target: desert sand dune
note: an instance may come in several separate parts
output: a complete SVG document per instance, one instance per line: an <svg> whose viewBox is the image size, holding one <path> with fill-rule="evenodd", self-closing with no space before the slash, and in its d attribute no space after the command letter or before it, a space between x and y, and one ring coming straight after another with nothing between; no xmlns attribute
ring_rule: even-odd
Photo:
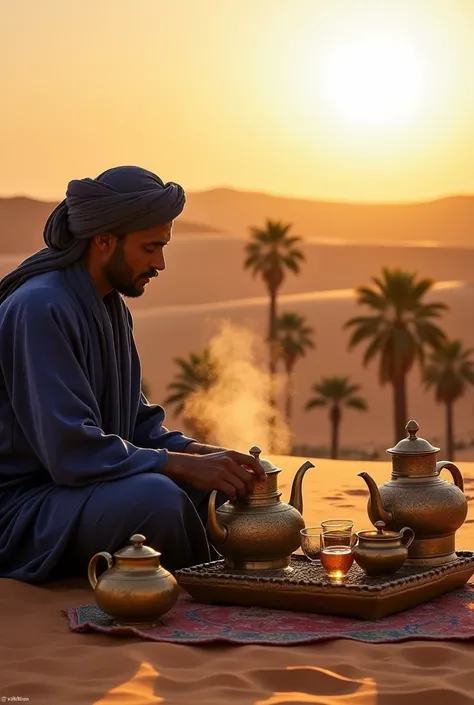
<svg viewBox="0 0 474 705"><path fill-rule="evenodd" d="M20 251L29 253L37 250L44 246L43 237L43 229L48 217L57 204L56 202L45 202L25 197L5 198L0 198L0 252L6 254L12 254ZM185 218L180 218L175 227L177 232L199 233L216 232L220 230L214 227L192 222Z"/></svg>
<svg viewBox="0 0 474 705"><path fill-rule="evenodd" d="M134 310L177 304L208 303L266 295L266 291L261 281L252 277L243 267L246 238L231 237L216 235L197 235L175 234L171 243L166 249L167 269L147 287L145 296L129 302ZM339 246L315 244L306 241L303 246L306 259L298 276L288 275L280 293L285 294L352 288L367 283L385 266L400 267L438 281L456 280L474 281L474 249L450 248L362 246L358 245ZM28 252L20 255L0 255L0 276L2 276L27 256Z"/></svg>
<svg viewBox="0 0 474 705"><path fill-rule="evenodd" d="M362 385L362 392L369 402L370 413L366 414L348 410L342 423L341 438L344 445L366 448L371 445L386 447L392 444L392 396L390 387L379 388L376 363L363 369L361 351L347 352L348 335L342 328L345 322L359 311L348 291L344 295L319 292L313 296L292 297L291 303L281 302L281 310L293 310L306 316L309 324L315 328L317 348L298 364L295 382L295 406L294 426L297 442L316 446L328 444L329 430L326 411L322 410L303 411L312 383L323 376L348 375ZM136 312L135 333L142 359L144 374L152 388L152 400L158 403L165 398L166 386L176 369L171 359L176 356L186 356L190 350L201 350L220 329L220 322L225 321L254 330L256 343L256 360L265 363L257 342L265 335L267 319L267 302L263 299L256 301L225 304L171 307L154 310L152 314L146 311ZM474 346L474 331L470 323L471 314L474 304L474 288L467 286L453 286L451 284L432 293L430 298L447 302L451 309L442 321L448 335L462 338L467 346ZM435 443L444 445L444 409L433 402L433 394L421 391L419 376L415 370L408 379L409 416L417 419L421 427L420 434ZM458 438L474 438L473 396L471 391L455 407L455 421ZM173 427L180 424L168 409L169 422ZM249 432L249 446L259 442Z"/></svg>
<svg viewBox="0 0 474 705"><path fill-rule="evenodd" d="M294 223L297 231L304 236L324 239L330 238L340 242L391 243L426 241L450 245L472 246L472 224L474 216L474 199L470 196L456 196L438 199L431 202L380 204L314 201L261 193L238 191L230 189L216 189L208 191L188 194L186 217L194 221L207 223L225 231L238 234L246 233L249 225L260 226L267 217L277 220Z"/></svg>
<svg viewBox="0 0 474 705"><path fill-rule="evenodd" d="M448 335L462 338L466 346L474 346L474 334L471 323L471 313L474 302L473 294L474 250L439 248L397 248L366 246L338 247L305 243L306 260L300 276L287 277L280 299L280 310L294 310L306 316L316 332L317 349L298 364L295 383L295 442L318 446L328 443L329 431L325 411L303 412L311 384L324 375L348 375L361 384L370 406L370 415L348 411L342 424L342 445L367 447L370 443L383 448L392 443L392 390L378 386L376 365L362 369L362 350L347 353L348 334L341 329L347 319L362 312L354 303L352 287L366 283L386 265L402 266L423 276L434 277L438 288L430 297L447 302L451 309L442 319ZM173 356L185 356L192 350L202 349L219 329L220 322L226 320L234 324L248 326L261 341L266 334L268 307L264 285L242 269L244 239L211 235L183 235L176 235L167 250L167 270L149 284L144 295L138 299L127 300L135 316L136 337L143 361L144 374L151 386L153 399L159 402L165 398L166 388L174 373ZM444 410L433 402L433 396L420 389L419 376L415 371L409 379L409 414L417 418L427 436L439 443L444 444ZM473 391L469 392L455 407L456 435L462 440L474 436ZM21 260L21 256L3 255L0 259L0 276L10 270ZM180 424L169 409L168 418L171 425ZM474 453L468 448L461 456L472 460ZM465 282L455 289L449 282Z"/></svg>
<svg viewBox="0 0 474 705"><path fill-rule="evenodd" d="M261 226L267 218L293 223L296 232L306 237L339 243L406 244L420 243L472 247L472 224L474 217L474 198L468 195L447 197L425 202L380 204L318 201L223 188L199 192L187 192L187 201L184 213L176 220L176 231L193 233L217 231L237 235L247 235L249 226ZM40 247L44 222L57 203L39 201L21 196L16 198L0 198L0 252L16 252L15 238L19 238L26 251Z"/></svg>

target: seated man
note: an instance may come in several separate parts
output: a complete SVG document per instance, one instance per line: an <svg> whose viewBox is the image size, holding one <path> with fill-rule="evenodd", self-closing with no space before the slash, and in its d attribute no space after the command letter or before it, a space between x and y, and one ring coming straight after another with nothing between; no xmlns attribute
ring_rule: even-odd
<svg viewBox="0 0 474 705"><path fill-rule="evenodd" d="M170 242L173 220L184 210L185 196L182 187L174 183L164 184L159 177L139 167L116 167L93 179L71 180L65 198L50 215L43 234L47 247L27 259L0 282L0 576L38 584L72 574L86 575L87 563L96 551L113 552L128 544L131 534L144 533L147 544L162 552L162 565L171 570L210 560L212 555L205 529L209 491L219 490L219 502L250 491L255 475L264 476L260 463L250 455L231 450L206 446L164 426L165 415L162 406L149 404L141 392L141 370L132 330L132 317L121 296L140 297L150 279L165 269L164 248Z"/></svg>

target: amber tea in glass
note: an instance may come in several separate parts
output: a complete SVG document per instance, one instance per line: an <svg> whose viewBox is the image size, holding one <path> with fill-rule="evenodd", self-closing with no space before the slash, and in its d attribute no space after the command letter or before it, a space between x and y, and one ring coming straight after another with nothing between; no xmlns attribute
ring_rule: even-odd
<svg viewBox="0 0 474 705"><path fill-rule="evenodd" d="M330 580L336 582L341 582L345 579L354 561L354 535L348 531L331 531L321 533L321 552L320 556L321 562Z"/></svg>

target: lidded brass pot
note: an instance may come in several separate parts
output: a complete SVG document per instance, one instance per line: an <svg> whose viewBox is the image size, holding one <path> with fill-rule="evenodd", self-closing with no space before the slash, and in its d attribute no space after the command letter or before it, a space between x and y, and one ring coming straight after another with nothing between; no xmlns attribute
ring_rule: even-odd
<svg viewBox="0 0 474 705"><path fill-rule="evenodd" d="M146 539L142 534L134 534L130 540L132 544L115 553L115 564L109 552L99 552L91 558L88 568L88 579L93 589L97 605L116 620L118 624L128 625L135 624L141 627L153 626L159 618L173 607L179 595L179 587L174 577L160 565L160 553L150 547L142 545ZM97 562L102 557L107 561L108 568L97 580L96 571Z"/></svg>
<svg viewBox="0 0 474 705"><path fill-rule="evenodd" d="M393 574L403 566L408 556L408 549L415 537L414 531L408 527L404 527L398 532L384 531L385 523L378 520L375 524L376 531L356 531L357 543L354 549L354 559L366 574L370 577Z"/></svg>
<svg viewBox="0 0 474 705"><path fill-rule="evenodd" d="M372 523L383 520L388 530L399 531L405 526L411 527L415 533L415 539L409 549L407 564L436 566L456 561L455 542L455 533L463 524L467 515L468 506L464 491L463 479L459 468L450 461L435 461L440 449L433 446L426 440L416 436L420 426L416 421L410 420L405 427L409 435L387 451L392 457L392 472L390 480L378 487L367 472L359 473L369 488L368 514ZM439 477L440 473L444 468L451 473L454 484Z"/></svg>
<svg viewBox="0 0 474 705"><path fill-rule="evenodd" d="M265 479L260 481L256 480L253 492L243 497L238 497L225 503L216 510L215 506L216 492L212 492L209 501L207 529L210 537L216 549L225 559L225 567L237 570L267 570L285 568L289 566L292 554L300 545L300 530L304 528L302 490L302 480L306 471L315 466L308 460L298 470L293 480L289 504L281 501L281 493L278 488L278 476L281 470L266 459L260 459L261 448L254 446L248 451L259 459L265 471Z"/></svg>

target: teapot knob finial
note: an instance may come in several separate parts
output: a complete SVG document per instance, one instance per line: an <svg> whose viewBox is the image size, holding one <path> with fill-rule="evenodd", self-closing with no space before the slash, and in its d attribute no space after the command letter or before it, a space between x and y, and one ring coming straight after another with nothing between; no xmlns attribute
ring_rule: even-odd
<svg viewBox="0 0 474 705"><path fill-rule="evenodd" d="M138 549L142 548L144 541L145 543L146 537L141 534L135 534L131 536L130 541L134 544L134 548Z"/></svg>
<svg viewBox="0 0 474 705"><path fill-rule="evenodd" d="M261 452L261 449L257 446L255 445L250 448L249 453L255 457L258 460Z"/></svg>
<svg viewBox="0 0 474 705"><path fill-rule="evenodd" d="M405 429L409 434L409 438L415 440L416 438L416 434L419 430L419 426L416 420L409 420L405 427Z"/></svg>
<svg viewBox="0 0 474 705"><path fill-rule="evenodd" d="M382 521L378 521L373 525L376 527L378 536L379 535L382 535L384 532L385 524L386 523Z"/></svg>

